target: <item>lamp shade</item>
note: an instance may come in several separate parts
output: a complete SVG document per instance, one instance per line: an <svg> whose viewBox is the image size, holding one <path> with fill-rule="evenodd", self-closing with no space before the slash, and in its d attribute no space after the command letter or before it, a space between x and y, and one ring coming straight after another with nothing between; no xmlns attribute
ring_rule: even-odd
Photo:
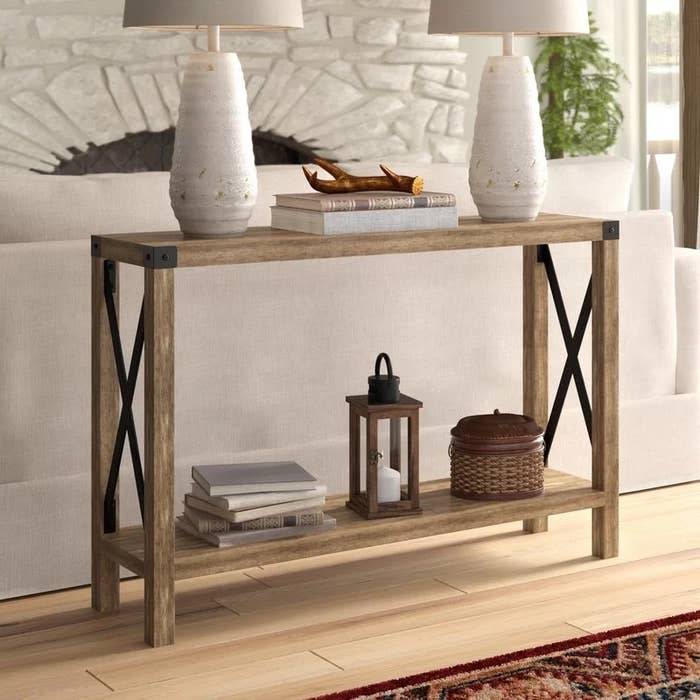
<svg viewBox="0 0 700 700"><path fill-rule="evenodd" d="M500 35L508 33L526 35L551 35L586 34L590 32L587 0L432 0L430 12L429 34L471 34Z"/></svg>
<svg viewBox="0 0 700 700"><path fill-rule="evenodd" d="M301 0L125 0L124 26L190 30L202 26L219 26L226 30L245 30L287 28L303 28L303 16Z"/></svg>

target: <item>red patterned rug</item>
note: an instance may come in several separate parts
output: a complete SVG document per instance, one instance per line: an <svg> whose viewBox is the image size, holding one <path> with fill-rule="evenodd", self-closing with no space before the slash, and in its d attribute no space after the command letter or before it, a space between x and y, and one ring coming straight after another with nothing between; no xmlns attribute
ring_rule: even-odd
<svg viewBox="0 0 700 700"><path fill-rule="evenodd" d="M455 667L324 696L314 700L574 700L590 698L601 700L651 700L700 699L700 611L692 613L536 648Z"/></svg>

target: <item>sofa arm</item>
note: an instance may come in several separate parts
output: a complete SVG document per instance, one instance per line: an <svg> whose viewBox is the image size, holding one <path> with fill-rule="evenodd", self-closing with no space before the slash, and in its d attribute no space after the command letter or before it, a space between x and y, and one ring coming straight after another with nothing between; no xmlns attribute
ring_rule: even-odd
<svg viewBox="0 0 700 700"><path fill-rule="evenodd" d="M700 393L700 251L678 248L675 253L676 265L676 288L678 333L677 394Z"/></svg>

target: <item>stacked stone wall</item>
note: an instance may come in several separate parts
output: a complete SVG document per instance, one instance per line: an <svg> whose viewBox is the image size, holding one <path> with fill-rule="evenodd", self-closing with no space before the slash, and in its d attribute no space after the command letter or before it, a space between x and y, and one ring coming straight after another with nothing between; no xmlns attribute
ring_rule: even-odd
<svg viewBox="0 0 700 700"><path fill-rule="evenodd" d="M464 161L467 147L464 137L464 105L469 96L466 91L465 56L456 37L427 35L429 0L305 0L305 30L224 35L222 49L239 53L246 76L253 126L309 143L322 154L340 160L389 158L418 161ZM206 37L201 33L183 34L121 28L122 0L0 0L0 172L53 169L61 158L71 158L72 149L84 150L91 143L100 145L120 139L127 133L164 130L176 124L183 68L189 53L206 48Z"/></svg>

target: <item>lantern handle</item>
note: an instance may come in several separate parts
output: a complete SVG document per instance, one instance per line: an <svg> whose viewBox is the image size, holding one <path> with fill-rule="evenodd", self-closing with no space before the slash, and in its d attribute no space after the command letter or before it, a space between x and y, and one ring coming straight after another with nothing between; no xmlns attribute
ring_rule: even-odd
<svg viewBox="0 0 700 700"><path fill-rule="evenodd" d="M388 377L393 379L393 370L391 360L388 354L382 352L377 358L375 364L375 376L380 376L380 371L381 363L382 359L385 360L388 372Z"/></svg>

